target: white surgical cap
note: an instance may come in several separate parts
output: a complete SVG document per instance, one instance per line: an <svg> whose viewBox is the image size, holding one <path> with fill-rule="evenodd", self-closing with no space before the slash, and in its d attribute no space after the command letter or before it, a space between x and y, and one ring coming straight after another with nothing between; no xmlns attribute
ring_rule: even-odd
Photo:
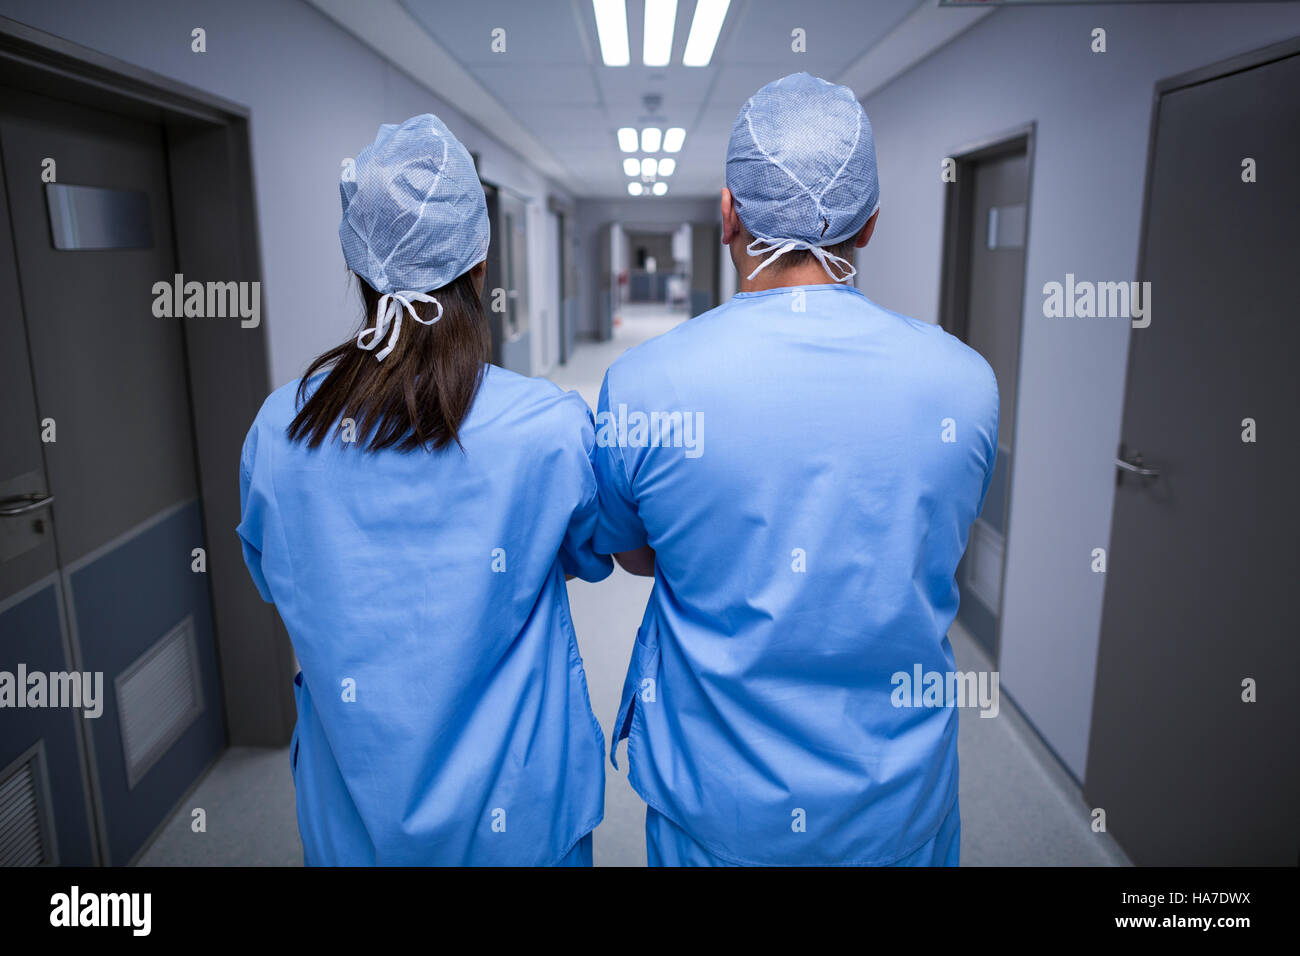
<svg viewBox="0 0 1300 956"><path fill-rule="evenodd" d="M808 249L817 257L834 282L848 281L856 272L851 263L822 249L855 236L879 207L879 189L873 134L868 118L851 90L799 72L764 86L743 105L733 126L726 159L726 183L733 196L740 219L754 239L747 250L752 257L771 253L749 278L790 250Z"/></svg>
<svg viewBox="0 0 1300 956"><path fill-rule="evenodd" d="M346 172L340 182L342 213L339 233L346 265L382 294L376 325L357 337L361 348L373 349L392 325L389 343L375 356L382 361L397 343L403 309L414 320L423 322L411 306L411 300L437 302L424 293L444 287L486 258L490 236L485 196L472 160L465 148L436 116L422 113L399 124L382 125L374 142L360 152L350 173Z"/></svg>

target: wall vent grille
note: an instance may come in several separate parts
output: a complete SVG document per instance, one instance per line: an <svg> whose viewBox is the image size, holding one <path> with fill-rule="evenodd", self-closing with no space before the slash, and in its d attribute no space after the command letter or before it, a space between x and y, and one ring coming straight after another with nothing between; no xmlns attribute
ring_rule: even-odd
<svg viewBox="0 0 1300 956"><path fill-rule="evenodd" d="M115 683L124 754L129 785L132 789L204 710L193 618L187 617L140 656L116 678Z"/></svg>
<svg viewBox="0 0 1300 956"><path fill-rule="evenodd" d="M15 761L0 774L0 867L32 866L57 863L48 796L47 775L45 771L43 744L38 744Z"/></svg>

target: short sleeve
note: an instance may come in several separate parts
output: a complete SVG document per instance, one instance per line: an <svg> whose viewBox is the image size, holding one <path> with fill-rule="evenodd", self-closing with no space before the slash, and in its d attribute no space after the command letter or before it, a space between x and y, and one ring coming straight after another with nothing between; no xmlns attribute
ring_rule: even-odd
<svg viewBox="0 0 1300 956"><path fill-rule="evenodd" d="M984 430L986 449L986 470L983 484L975 512L976 516L981 515L993 479L997 463L1000 410L1000 396L996 376L991 367L984 363L988 372L990 408L986 416L987 424Z"/></svg>
<svg viewBox="0 0 1300 956"><path fill-rule="evenodd" d="M988 436L988 470L984 477L984 489L980 492L979 507L974 514L981 514L984 510L984 499L988 497L988 490L993 481L993 471L997 466L997 430L1001 413L1001 398L998 394L997 383L997 376L992 367L988 367L989 393L989 413Z"/></svg>
<svg viewBox="0 0 1300 956"><path fill-rule="evenodd" d="M617 440L617 431L610 409L610 380L607 372L599 397L597 417L595 467L596 479L599 490L600 515L595 534L595 549L602 554L611 554L634 550L646 545L648 536L639 514L628 476L623 451Z"/></svg>
<svg viewBox="0 0 1300 956"><path fill-rule="evenodd" d="M256 464L256 423L246 438L241 455L240 468L240 487L241 521L236 530L240 538L245 564L263 600L269 603L273 600L262 570L262 547L267 509L267 500L255 482Z"/></svg>
<svg viewBox="0 0 1300 956"><path fill-rule="evenodd" d="M612 562L607 554L597 553L593 546L593 537L598 524L599 502L595 474L595 438L591 412L582 401L585 418L582 428L582 453L581 472L584 480L580 504L572 514L561 548L560 559L564 572L590 582L603 581L612 571Z"/></svg>

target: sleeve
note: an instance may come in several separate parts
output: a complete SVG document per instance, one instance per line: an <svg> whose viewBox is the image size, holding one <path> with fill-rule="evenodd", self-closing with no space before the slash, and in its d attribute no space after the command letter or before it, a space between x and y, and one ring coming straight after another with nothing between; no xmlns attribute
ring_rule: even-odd
<svg viewBox="0 0 1300 956"><path fill-rule="evenodd" d="M990 423L986 432L988 445L986 471L982 488L975 513L977 517L982 514L997 464L998 450L998 437L1000 420L1000 395L996 376L991 367L986 365L991 386L991 411L989 415Z"/></svg>
<svg viewBox="0 0 1300 956"><path fill-rule="evenodd" d="M590 409L582 402L584 417L581 434L583 452L580 464L583 485L580 505L572 514L561 548L560 559L564 572L590 582L603 581L612 571L612 561L607 554L598 554L593 547L593 536L597 526L599 509L598 494L594 470L595 437Z"/></svg>
<svg viewBox="0 0 1300 956"><path fill-rule="evenodd" d="M648 543L648 535L640 516L628 476L623 450L618 441L616 422L610 410L610 377L608 372L603 383L598 403L596 442L595 471L599 494L599 519L595 534L595 549L602 554L611 554L638 549Z"/></svg>
<svg viewBox="0 0 1300 956"><path fill-rule="evenodd" d="M266 509L265 497L255 485L253 477L256 463L256 424L246 438L241 455L240 468L240 487L241 521L236 530L240 538L245 563L255 585L264 601L271 603L273 599L262 570L262 547Z"/></svg>

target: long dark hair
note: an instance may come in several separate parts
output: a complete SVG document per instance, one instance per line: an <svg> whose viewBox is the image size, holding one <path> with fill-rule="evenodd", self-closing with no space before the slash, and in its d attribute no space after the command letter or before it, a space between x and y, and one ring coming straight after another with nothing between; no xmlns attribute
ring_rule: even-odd
<svg viewBox="0 0 1300 956"><path fill-rule="evenodd" d="M437 450L454 441L460 446L459 429L474 400L490 355L490 339L483 305L469 271L447 285L430 293L443 308L442 318L430 327L414 321L404 312L398 343L382 362L376 360L376 351L360 349L355 336L316 358L301 379L296 397L299 409L287 431L292 441L305 441L310 448L317 448L344 417L354 420L358 437L370 436L364 447L368 452L394 447L404 452L420 448ZM368 324L374 322L381 295L358 276ZM413 307L423 320L437 314L436 305L413 300ZM308 380L325 367L331 371L308 398Z"/></svg>

